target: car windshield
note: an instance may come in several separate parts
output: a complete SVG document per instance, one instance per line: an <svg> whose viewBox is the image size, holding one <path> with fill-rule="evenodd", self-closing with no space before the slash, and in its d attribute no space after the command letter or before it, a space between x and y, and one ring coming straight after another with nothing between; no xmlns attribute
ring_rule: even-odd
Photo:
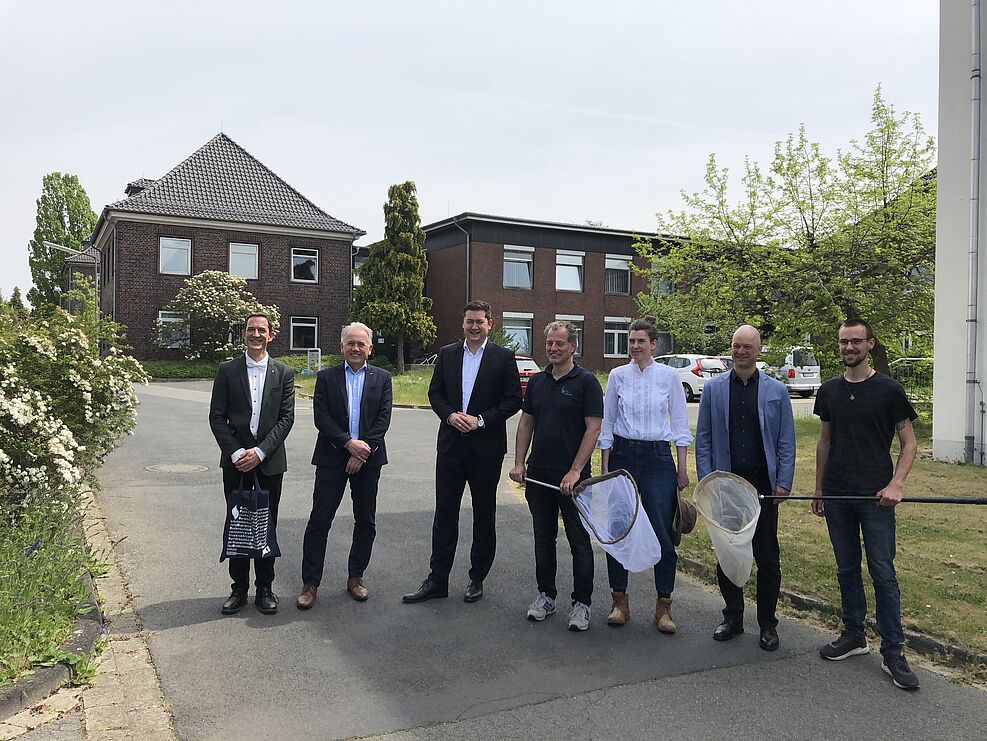
<svg viewBox="0 0 987 741"><path fill-rule="evenodd" d="M533 371L537 372L541 370L537 364L532 359L516 359L516 361L519 372Z"/></svg>
<svg viewBox="0 0 987 741"><path fill-rule="evenodd" d="M700 366L704 371L722 371L727 369L724 362L718 358L704 358L699 360Z"/></svg>
<svg viewBox="0 0 987 741"><path fill-rule="evenodd" d="M818 363L811 349L795 349L793 352L793 365L798 367L809 366L818 366Z"/></svg>

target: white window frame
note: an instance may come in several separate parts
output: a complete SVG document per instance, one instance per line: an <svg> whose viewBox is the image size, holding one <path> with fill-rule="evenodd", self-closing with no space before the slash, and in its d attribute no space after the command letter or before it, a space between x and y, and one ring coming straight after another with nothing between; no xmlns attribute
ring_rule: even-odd
<svg viewBox="0 0 987 741"><path fill-rule="evenodd" d="M232 275L236 275L247 280L259 280L259 245L254 243L228 242L228 272ZM243 248L248 247L253 248L253 275L250 276L233 273L233 256L235 247ZM240 252L241 256L247 253Z"/></svg>
<svg viewBox="0 0 987 741"><path fill-rule="evenodd" d="M580 293L584 292L585 288L584 260L585 252L562 250L556 250L556 292L569 292ZM573 267L577 268L579 289L565 288L559 288L559 267Z"/></svg>
<svg viewBox="0 0 987 741"><path fill-rule="evenodd" d="M291 282L307 284L319 284L320 257L318 248L303 247L291 247L290 278ZM294 269L296 257L314 258L315 261L314 280L296 278Z"/></svg>
<svg viewBox="0 0 987 741"><path fill-rule="evenodd" d="M621 334L624 338L624 343L626 348L629 332L628 327L631 321L630 317L604 317L604 358L624 358L628 357L628 352L620 353L610 353L606 352L608 347L608 335L614 335L614 345L615 349L619 349ZM606 324L618 324L622 325L622 329L612 328L608 328Z"/></svg>
<svg viewBox="0 0 987 741"><path fill-rule="evenodd" d="M188 238L165 236L159 236L159 274L168 275L191 275L192 259L192 240ZM162 256L162 249L178 250L182 248L175 245L168 245L167 247L163 244L166 240L171 242L187 244L187 255L185 271L165 271Z"/></svg>
<svg viewBox="0 0 987 741"><path fill-rule="evenodd" d="M604 284L604 293L607 295L630 295L631 291L631 267L632 258L626 255L606 254L605 259ZM607 277L610 271L620 271L626 273L627 287L627 291L611 291L607 289Z"/></svg>
<svg viewBox="0 0 987 741"><path fill-rule="evenodd" d="M319 347L319 318L310 316L291 316L289 324L289 341L291 350L296 350L305 351ZM315 332L314 339L315 344L311 346L301 346L295 345L295 326L314 327Z"/></svg>
<svg viewBox="0 0 987 741"><path fill-rule="evenodd" d="M583 353L583 341L585 321L583 315L556 314L554 318L558 321L568 321L576 325L577 331L577 345L574 357L582 357Z"/></svg>
<svg viewBox="0 0 987 741"><path fill-rule="evenodd" d="M527 265L528 271L528 286L509 285L506 281L506 275L503 275L503 288L507 288L519 290L533 290L533 258L534 248L526 246L504 244L503 261L505 269L508 263L523 263ZM508 253L512 253L509 257Z"/></svg>
<svg viewBox="0 0 987 741"><path fill-rule="evenodd" d="M175 323L183 323L187 320L184 316L176 312L162 311L158 311L158 324L161 325ZM162 348L173 349L179 349L189 347L190 343L190 339L187 334L184 339L181 339L169 345L164 345L159 342L158 346Z"/></svg>
<svg viewBox="0 0 987 741"><path fill-rule="evenodd" d="M504 311L502 315L502 328L507 334L507 321L512 320L520 322L526 322L525 328L527 329L528 337L528 348L518 348L517 353L522 355L533 356L533 313L529 312L508 312ZM515 325L516 328L522 325Z"/></svg>
<svg viewBox="0 0 987 741"><path fill-rule="evenodd" d="M367 260L367 256L353 256L352 286L355 288L361 286L362 282L356 270Z"/></svg>

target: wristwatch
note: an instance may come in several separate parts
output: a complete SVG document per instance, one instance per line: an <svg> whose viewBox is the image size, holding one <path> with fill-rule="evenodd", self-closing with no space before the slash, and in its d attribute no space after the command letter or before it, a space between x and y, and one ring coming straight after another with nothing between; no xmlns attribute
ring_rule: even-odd
<svg viewBox="0 0 987 741"><path fill-rule="evenodd" d="M479 429L483 429L485 425L483 419L481 415L477 415L477 425Z"/></svg>

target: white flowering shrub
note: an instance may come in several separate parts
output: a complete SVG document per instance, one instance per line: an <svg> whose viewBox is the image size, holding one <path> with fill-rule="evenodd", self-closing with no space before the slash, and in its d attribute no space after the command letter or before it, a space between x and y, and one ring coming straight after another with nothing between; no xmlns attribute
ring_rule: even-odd
<svg viewBox="0 0 987 741"><path fill-rule="evenodd" d="M184 321L158 323L159 338L163 346L183 346L186 359L216 361L228 359L243 349L240 331L248 315L255 312L267 313L272 319L273 329L277 332L280 316L276 306L264 306L247 290L245 279L220 271L205 271L188 279L175 297L163 309L184 317Z"/></svg>

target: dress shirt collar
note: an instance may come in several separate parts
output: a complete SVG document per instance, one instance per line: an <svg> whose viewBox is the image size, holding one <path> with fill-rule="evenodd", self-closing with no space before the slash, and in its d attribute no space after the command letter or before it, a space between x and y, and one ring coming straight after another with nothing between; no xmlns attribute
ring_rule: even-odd
<svg viewBox="0 0 987 741"><path fill-rule="evenodd" d="M345 363L345 368L347 373L351 374L356 375L367 370L368 362L365 361L363 365L357 370L353 370L352 366L348 363Z"/></svg>
<svg viewBox="0 0 987 741"><path fill-rule="evenodd" d="M250 354L245 353L246 362L247 368L254 368L252 367L260 368L266 370L268 365L269 355L265 354L264 358L260 361L255 361L248 355Z"/></svg>
<svg viewBox="0 0 987 741"><path fill-rule="evenodd" d="M483 352L488 341L486 338L475 353L470 351L468 341L464 339L463 347L465 352L473 356L477 356Z"/></svg>

